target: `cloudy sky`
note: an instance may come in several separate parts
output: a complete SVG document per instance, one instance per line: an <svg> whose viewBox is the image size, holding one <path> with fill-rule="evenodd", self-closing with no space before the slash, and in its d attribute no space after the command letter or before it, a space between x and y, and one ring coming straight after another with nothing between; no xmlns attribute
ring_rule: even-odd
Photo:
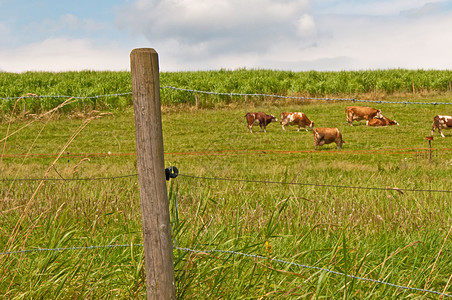
<svg viewBox="0 0 452 300"><path fill-rule="evenodd" d="M170 71L250 68L258 68L299 71L308 70L355 70L397 68L422 69L452 69L452 0L441 1L427 0L187 0L0 0L0 71L14 72L35 71L102 70L130 70L129 56L132 49L144 47L154 48L159 54L161 71Z"/></svg>

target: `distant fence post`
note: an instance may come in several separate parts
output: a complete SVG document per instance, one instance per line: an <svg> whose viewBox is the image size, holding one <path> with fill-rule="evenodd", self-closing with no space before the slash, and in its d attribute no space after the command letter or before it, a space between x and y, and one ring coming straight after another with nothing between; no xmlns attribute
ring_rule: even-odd
<svg viewBox="0 0 452 300"><path fill-rule="evenodd" d="M163 144L160 97L158 54L154 49L148 48L133 49L130 55L133 99L136 132L137 164L140 191L143 233L143 240L145 255L145 264L147 295L147 299L175 299L175 281L169 207L164 167Z"/></svg>

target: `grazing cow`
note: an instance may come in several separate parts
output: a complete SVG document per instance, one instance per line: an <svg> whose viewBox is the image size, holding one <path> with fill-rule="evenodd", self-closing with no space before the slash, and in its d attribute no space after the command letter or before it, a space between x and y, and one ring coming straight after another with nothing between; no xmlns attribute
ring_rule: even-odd
<svg viewBox="0 0 452 300"><path fill-rule="evenodd" d="M278 121L277 120L273 115L268 115L262 112L256 112L254 113L248 113L245 115L250 133L252 133L252 129L253 125L259 125L262 131L262 128L265 133L266 131L266 127L269 123L274 122Z"/></svg>
<svg viewBox="0 0 452 300"><path fill-rule="evenodd" d="M346 111L347 121L350 126L352 126L352 121L354 120L358 121L361 120L366 119L366 125L369 120L375 118L375 117L379 118L383 118L383 116L380 109L375 109L370 107L358 106L348 106L350 107L346 107Z"/></svg>
<svg viewBox="0 0 452 300"><path fill-rule="evenodd" d="M372 119L367 122L367 126L386 126L395 125L399 125L399 123L397 121L388 119L387 117L383 116L383 118L376 118L376 117Z"/></svg>
<svg viewBox="0 0 452 300"><path fill-rule="evenodd" d="M452 116L442 116L438 115L434 117L434 119L431 132L431 136L433 136L433 134L436 127L443 138L444 137L445 137L443 133L442 134L442 129L448 129L452 128Z"/></svg>
<svg viewBox="0 0 452 300"><path fill-rule="evenodd" d="M336 143L338 149L341 149L343 143L345 143L346 142L342 140L342 135L340 131L336 128L315 128L314 131L314 142L315 150L317 150L317 146L320 146L334 142Z"/></svg>
<svg viewBox="0 0 452 300"><path fill-rule="evenodd" d="M300 112L282 112L280 116L280 124L282 125L282 129L285 130L285 126L288 125L298 125L297 131L300 131L301 126L302 127L307 131L308 131L307 126L312 129L313 129L314 124L315 123L310 121L304 113Z"/></svg>

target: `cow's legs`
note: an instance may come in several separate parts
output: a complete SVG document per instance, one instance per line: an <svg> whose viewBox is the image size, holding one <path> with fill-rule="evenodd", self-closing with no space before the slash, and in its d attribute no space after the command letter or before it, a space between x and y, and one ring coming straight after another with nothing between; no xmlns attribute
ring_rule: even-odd
<svg viewBox="0 0 452 300"><path fill-rule="evenodd" d="M317 146L323 146L325 143L325 139L324 141L322 136L321 138L317 139L316 138L314 142L315 148L315 150L317 150Z"/></svg>
<svg viewBox="0 0 452 300"><path fill-rule="evenodd" d="M254 133L252 131L252 125L248 125L248 126L250 133Z"/></svg>
<svg viewBox="0 0 452 300"><path fill-rule="evenodd" d="M325 141L323 140L321 141L315 142L317 141L314 142L315 148L315 150L317 150L317 146L323 146L325 143Z"/></svg>
<svg viewBox="0 0 452 300"><path fill-rule="evenodd" d="M440 124L438 127L438 131L444 139L445 135L442 133L441 126Z"/></svg>
<svg viewBox="0 0 452 300"><path fill-rule="evenodd" d="M287 122L285 122L281 121L281 125L283 130L285 130L285 126L287 125Z"/></svg>

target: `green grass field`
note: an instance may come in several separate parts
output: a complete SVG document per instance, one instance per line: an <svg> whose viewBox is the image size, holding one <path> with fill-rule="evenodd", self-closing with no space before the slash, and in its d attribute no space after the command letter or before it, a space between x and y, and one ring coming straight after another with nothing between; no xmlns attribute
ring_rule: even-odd
<svg viewBox="0 0 452 300"><path fill-rule="evenodd" d="M174 249L177 295L184 299L273 299L277 298L420 299L440 298L435 294L403 289L294 265L299 264L328 269L345 274L388 282L393 284L451 294L452 254L449 231L452 225L451 194L452 154L452 132L445 131L446 138L434 135L432 163L428 158L426 135L430 135L432 119L435 114L450 114L450 106L383 104L372 105L382 109L384 115L399 122L400 126L368 128L363 121L348 127L344 109L350 102L309 102L269 99L241 103L235 102L198 109L189 105L163 107L163 129L166 166L176 165L182 175L168 183L173 238L178 247L205 251L200 253ZM4 137L29 124L2 143L1 169L0 242L3 252L27 249L112 245L133 245L128 247L57 251L38 251L0 256L0 293L7 299L132 299L145 297L145 288L140 209L136 165L133 109L126 105L112 109L103 109L104 115L81 109L36 120L16 113L11 124L7 113L0 124L0 131ZM338 127L346 143L339 152L333 143L314 150L312 132L297 131L292 126L283 132L279 123L268 125L266 134L255 128L253 135L248 132L243 115L249 111L262 111L279 116L282 111L303 111L319 127ZM431 102L451 102L448 92L425 100ZM264 259L205 250L236 251L260 256ZM44 182L25 180L45 176L58 180ZM400 100L398 96L386 96L386 100ZM294 264L280 263L272 259L283 260ZM53 164L58 153L62 156Z"/></svg>

